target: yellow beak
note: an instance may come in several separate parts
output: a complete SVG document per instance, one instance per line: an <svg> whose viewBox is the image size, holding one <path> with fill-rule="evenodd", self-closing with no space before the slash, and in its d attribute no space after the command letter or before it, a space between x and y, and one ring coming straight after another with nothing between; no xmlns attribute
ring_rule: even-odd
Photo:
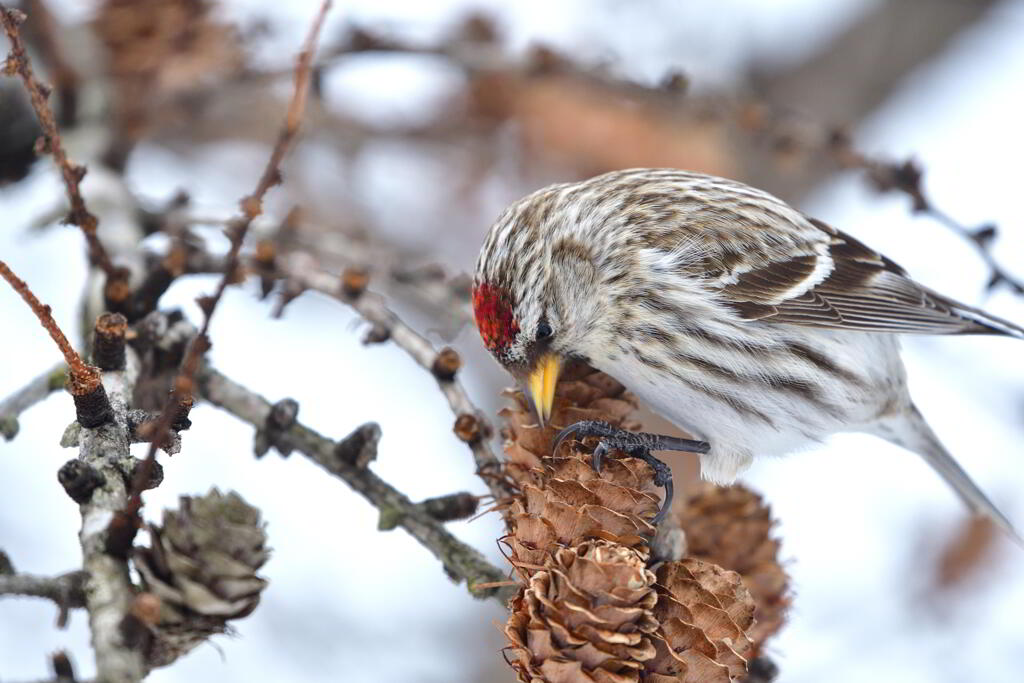
<svg viewBox="0 0 1024 683"><path fill-rule="evenodd" d="M530 374L528 380L529 389L535 410L538 416L541 426L544 426L551 416L554 396L561 365L559 358L553 354L545 354L540 358L536 367Z"/></svg>

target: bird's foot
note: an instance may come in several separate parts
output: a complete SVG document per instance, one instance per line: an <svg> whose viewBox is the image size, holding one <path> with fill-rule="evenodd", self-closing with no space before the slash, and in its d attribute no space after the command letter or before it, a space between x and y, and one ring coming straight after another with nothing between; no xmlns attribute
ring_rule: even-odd
<svg viewBox="0 0 1024 683"><path fill-rule="evenodd" d="M601 471L603 460L607 453L617 449L648 463L654 471L654 484L665 488L665 496L660 510L651 522L655 526L664 518L671 506L673 495L673 484L671 471L668 465L651 454L650 450L668 450L703 454L709 452L710 446L707 442L643 432L632 432L617 428L606 422L600 421L580 421L565 428L557 435L553 451L557 451L562 442L572 434L576 434L578 440L592 435L600 439L592 455L592 466L597 472Z"/></svg>

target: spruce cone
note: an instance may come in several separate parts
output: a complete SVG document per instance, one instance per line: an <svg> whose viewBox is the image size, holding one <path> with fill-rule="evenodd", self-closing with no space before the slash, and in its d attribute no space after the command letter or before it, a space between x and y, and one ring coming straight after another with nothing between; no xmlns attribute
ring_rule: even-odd
<svg viewBox="0 0 1024 683"><path fill-rule="evenodd" d="M773 522L769 508L758 494L743 486L719 487L708 485L689 499L681 514L680 523L686 535L689 556L712 562L741 575L757 606L755 613L756 623L748 635L755 642L755 653L759 651L765 640L781 629L790 602L787 576L778 559L779 541L771 536Z"/></svg>
<svg viewBox="0 0 1024 683"><path fill-rule="evenodd" d="M178 511L165 510L162 527L150 526L152 545L148 548L136 547L134 555L135 565L142 577L142 589L160 598L161 608L153 628L153 638L147 653L148 664L154 667L168 664L195 647L212 634L226 632L227 620L245 617L254 610L267 581L255 573L268 560L269 550L265 547L266 535L259 510L249 505L233 491L225 495L214 489L204 497L182 497Z"/></svg>

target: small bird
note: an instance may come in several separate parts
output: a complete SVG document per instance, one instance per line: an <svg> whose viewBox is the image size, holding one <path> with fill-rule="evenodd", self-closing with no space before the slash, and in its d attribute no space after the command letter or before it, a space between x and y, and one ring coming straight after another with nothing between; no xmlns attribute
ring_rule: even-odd
<svg viewBox="0 0 1024 683"><path fill-rule="evenodd" d="M557 441L573 433L600 437L593 464L615 447L648 461L667 490L659 520L671 504L671 473L649 450L699 451L704 478L728 485L759 456L778 456L822 441L830 434L847 431L872 433L922 456L950 485L974 513L986 516L1015 537L1013 526L962 469L923 418L910 397L899 349L900 334L994 334L1024 338L1024 328L943 296L913 281L902 267L848 235L789 206L776 197L736 181L675 169L630 169L542 189L509 206L494 223L481 248L471 298L478 330L492 355L527 388L542 425L550 416L559 370L568 360L580 360L618 380L651 408L702 441L622 432L600 422L566 426Z"/></svg>

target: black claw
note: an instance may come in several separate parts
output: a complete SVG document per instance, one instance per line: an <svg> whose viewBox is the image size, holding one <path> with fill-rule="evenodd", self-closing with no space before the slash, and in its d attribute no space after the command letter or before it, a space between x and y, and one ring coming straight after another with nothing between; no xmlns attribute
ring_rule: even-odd
<svg viewBox="0 0 1024 683"><path fill-rule="evenodd" d="M653 483L657 486L664 486L665 493L660 510L651 521L652 525L657 526L666 515L671 507L674 493L674 486L670 467L645 449L630 450L630 455L645 461L649 464L654 472L654 478Z"/></svg>
<svg viewBox="0 0 1024 683"><path fill-rule="evenodd" d="M598 436L602 437L613 436L622 431L615 428L607 422L589 420L577 422L562 429L556 437L553 452L556 452L563 441L569 436L574 433L579 433L582 439L588 436Z"/></svg>
<svg viewBox="0 0 1024 683"><path fill-rule="evenodd" d="M603 460L604 457L610 449L606 441L602 440L597 445L592 455L592 467L597 473L601 472Z"/></svg>
<svg viewBox="0 0 1024 683"><path fill-rule="evenodd" d="M610 423L600 421L580 421L565 428L557 435L553 451L556 452L563 441L570 435L576 433L581 439L590 436L598 436L600 440L592 455L592 468L600 473L603 461L608 452L615 449L621 450L648 463L654 471L654 485L664 487L665 494L661 508L651 522L655 527L665 516L671 507L674 491L671 470L668 465L651 454L650 450L671 450L703 454L709 452L710 446L707 442L642 432L631 432L613 427Z"/></svg>

